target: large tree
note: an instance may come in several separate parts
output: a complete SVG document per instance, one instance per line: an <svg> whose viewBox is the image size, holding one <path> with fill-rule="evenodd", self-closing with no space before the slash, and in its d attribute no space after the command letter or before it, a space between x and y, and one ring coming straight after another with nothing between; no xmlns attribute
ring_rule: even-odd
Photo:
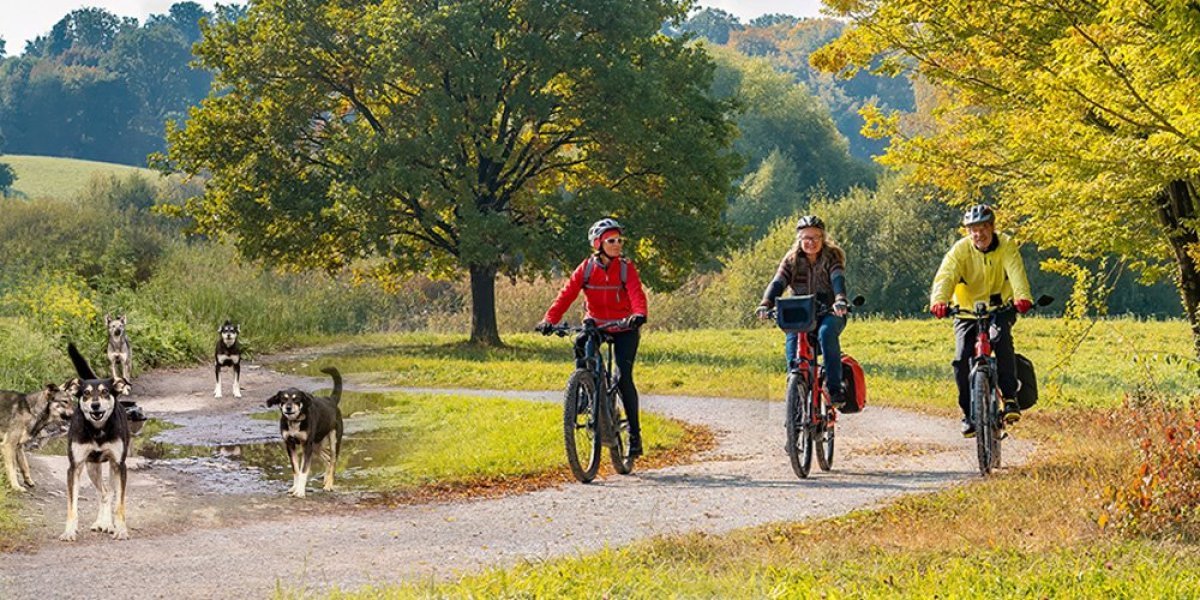
<svg viewBox="0 0 1200 600"><path fill-rule="evenodd" d="M338 269L369 256L387 274L470 272L473 342L498 345L493 288L497 274L542 273L583 257L587 224L606 214L626 220L640 269L651 284L672 286L723 245L727 233L720 220L739 161L727 150L734 133L728 104L706 95L714 67L702 50L658 33L662 22L684 17L685 3L672 0L578 0L570 3L523 0L266 0L252 4L242 18L213 23L196 49L202 63L217 73L213 92L180 128L169 132L168 168L212 175L204 196L185 206L202 232L230 234L242 253L281 265Z"/></svg>
<svg viewBox="0 0 1200 600"><path fill-rule="evenodd" d="M1193 1L1132 2L1119 0L1029 2L1022 0L952 0L933 4L920 0L832 0L831 7L854 22L848 32L813 57L817 66L847 74L868 66L889 74L914 69L940 91L940 103L921 129L906 129L898 115L873 114L871 126L892 139L885 161L912 168L915 179L957 191L964 202L992 193L1003 203L1002 215L1042 247L1056 249L1065 257L1086 260L1117 254L1150 278L1167 270L1173 270L1200 357L1200 238L1197 234L1197 185L1200 181L1200 63L1197 59L1200 17Z"/></svg>

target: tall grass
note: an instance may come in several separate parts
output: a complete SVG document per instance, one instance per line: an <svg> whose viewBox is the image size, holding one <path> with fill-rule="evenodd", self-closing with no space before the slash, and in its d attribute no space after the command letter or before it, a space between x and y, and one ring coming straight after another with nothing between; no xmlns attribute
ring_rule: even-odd
<svg viewBox="0 0 1200 600"><path fill-rule="evenodd" d="M148 169L133 167L111 163L56 157L5 154L2 161L12 166L17 176L17 180L12 189L13 195L30 199L45 198L54 198L65 199L73 198L87 189L96 176L103 177L113 175L124 177L134 173L149 178L157 178L159 174Z"/></svg>

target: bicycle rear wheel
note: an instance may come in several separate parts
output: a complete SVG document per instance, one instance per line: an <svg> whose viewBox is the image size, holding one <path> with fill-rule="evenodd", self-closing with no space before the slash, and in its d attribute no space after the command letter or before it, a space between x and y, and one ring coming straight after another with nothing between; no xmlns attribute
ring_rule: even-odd
<svg viewBox="0 0 1200 600"><path fill-rule="evenodd" d="M833 462L835 443L835 422L830 416L833 410L826 394L821 394L821 405L820 409L823 416L821 423L816 429L816 455L819 468L823 471L831 471Z"/></svg>
<svg viewBox="0 0 1200 600"><path fill-rule="evenodd" d="M793 471L800 479L807 478L811 469L813 454L813 444L808 386L799 374L790 374L788 380L786 402L786 427L787 451Z"/></svg>
<svg viewBox="0 0 1200 600"><path fill-rule="evenodd" d="M579 482L588 483L594 479L600 466L601 446L598 425L598 408L596 385L592 373L586 370L578 369L570 377L564 397L563 416L564 443L569 465L573 475Z"/></svg>
<svg viewBox="0 0 1200 600"><path fill-rule="evenodd" d="M972 373L971 382L972 416L976 431L977 458L981 474L985 476L990 474L994 466L992 453L998 442L993 423L994 417L991 399L995 396L988 373L981 370Z"/></svg>
<svg viewBox="0 0 1200 600"><path fill-rule="evenodd" d="M636 458L629 456L630 444L630 429L628 419L619 390L615 390L610 396L612 402L611 421L615 440L615 444L610 447L610 457L618 474L631 474Z"/></svg>

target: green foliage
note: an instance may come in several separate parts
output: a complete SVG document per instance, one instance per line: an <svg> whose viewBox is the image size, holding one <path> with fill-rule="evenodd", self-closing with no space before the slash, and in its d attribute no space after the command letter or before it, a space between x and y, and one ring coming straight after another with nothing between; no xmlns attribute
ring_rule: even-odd
<svg viewBox="0 0 1200 600"><path fill-rule="evenodd" d="M18 178L17 174L11 165L7 163L0 163L0 197L9 197L13 185Z"/></svg>
<svg viewBox="0 0 1200 600"><path fill-rule="evenodd" d="M473 0L443 5L392 3L347 6L324 0L305 4L313 18L297 21L288 2L254 3L244 18L211 26L196 49L204 66L216 70L221 91L191 113L185 127L170 131L169 168L213 174L204 197L186 205L201 232L233 235L242 254L281 264L337 270L366 255L385 258L375 270L388 274L472 272L474 316L479 341L498 341L487 316L493 310L490 286L495 273L537 273L581 259L587 247L577 241L589 223L602 215L637 216L628 233L638 242L626 249L639 258L648 283L668 286L680 283L694 265L722 246L726 234L720 220L737 162L725 152L734 131L725 105L706 96L713 66L702 51L657 34L661 22L681 16L682 6L673 0L555 3Z"/></svg>
<svg viewBox="0 0 1200 600"><path fill-rule="evenodd" d="M1200 356L1200 243L1196 164L1200 163L1200 96L1194 88L1200 77L1193 39L1198 21L1189 9L1116 1L1038 5L1015 2L959 0L944 7L949 18L931 19L926 3L906 0L865 3L849 0L831 4L839 14L855 17L854 26L813 58L824 70L851 73L868 67L889 75L912 69L940 92L937 108L921 127L905 127L897 115L869 108L869 127L892 140L885 163L912 167L915 180L953 190L965 203L988 195L1003 201L1002 221L1019 225L1022 236L1071 260L1093 261L1114 255L1151 280L1173 269L1195 340L1195 354Z"/></svg>
<svg viewBox="0 0 1200 600"><path fill-rule="evenodd" d="M792 77L778 71L766 60L748 58L728 49L717 47L711 49L718 65L712 92L717 98L736 98L743 109L738 118L739 135L733 147L747 157L751 174L743 184L742 192L730 208L729 217L733 223L750 226L754 235L761 235L773 220L790 215L803 206L804 196L820 189L837 196L857 185L873 184L871 168L849 156L847 142L836 130L827 108L803 86L796 84Z"/></svg>
<svg viewBox="0 0 1200 600"><path fill-rule="evenodd" d="M65 345L60 345L58 339L43 332L18 319L10 317L0 317L0 389L24 391L33 391L50 382L63 383L67 379L70 372L69 362L65 355Z"/></svg>
<svg viewBox="0 0 1200 600"><path fill-rule="evenodd" d="M211 15L196 2L180 2L171 7L169 15L152 15L143 28L133 18L120 17L102 8L80 8L65 15L48 34L35 38L24 55L0 60L0 127L7 135L10 151L49 156L71 156L143 165L148 153L162 149L164 119L181 115L207 93L212 76L189 65L193 58L190 49L201 19Z"/></svg>

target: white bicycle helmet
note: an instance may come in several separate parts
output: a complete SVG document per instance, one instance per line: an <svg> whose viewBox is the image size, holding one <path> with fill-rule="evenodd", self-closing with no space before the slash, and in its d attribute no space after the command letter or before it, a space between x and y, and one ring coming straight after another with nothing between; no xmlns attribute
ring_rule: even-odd
<svg viewBox="0 0 1200 600"><path fill-rule="evenodd" d="M596 222L590 227L588 235L589 243L594 247L596 247L602 235L609 230L616 230L623 233L623 228L619 222L612 218L605 217Z"/></svg>
<svg viewBox="0 0 1200 600"><path fill-rule="evenodd" d="M995 215L993 209L989 206L985 204L980 204L971 207L965 213L962 220L962 225L967 226L995 221Z"/></svg>

